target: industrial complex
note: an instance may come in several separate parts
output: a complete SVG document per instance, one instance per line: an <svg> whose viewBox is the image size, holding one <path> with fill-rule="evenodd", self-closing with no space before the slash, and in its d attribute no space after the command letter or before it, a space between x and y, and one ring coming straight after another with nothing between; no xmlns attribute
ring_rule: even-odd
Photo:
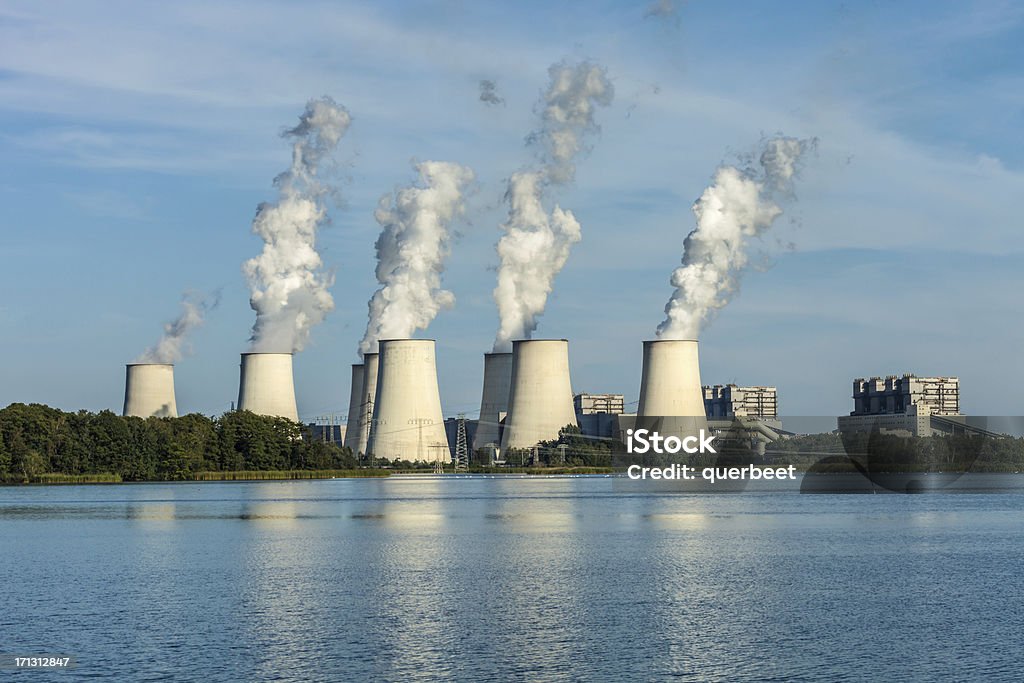
<svg viewBox="0 0 1024 683"><path fill-rule="evenodd" d="M585 437L622 441L628 428L656 428L661 434L683 436L703 429L711 432L742 431L760 453L766 444L788 435L779 419L778 394L775 386L702 385L696 340L656 340L643 342L641 383L636 411L628 411L623 394L573 393L569 367L569 342L564 339L516 340L511 353L484 353L482 394L478 419L443 418L433 339L395 339L379 341L379 352L364 354L362 363L352 365L346 424L312 424L316 437L344 445L357 454L387 461L450 462L471 453L486 463L501 463L505 453L534 450L540 442L558 440L561 428L575 424ZM959 378L946 376L919 377L910 373L853 380L853 412L836 419L841 432L879 432L911 436L925 436L971 431L960 411ZM298 421L291 353L241 353L237 409ZM124 416L177 417L172 363L133 363L126 366Z"/></svg>

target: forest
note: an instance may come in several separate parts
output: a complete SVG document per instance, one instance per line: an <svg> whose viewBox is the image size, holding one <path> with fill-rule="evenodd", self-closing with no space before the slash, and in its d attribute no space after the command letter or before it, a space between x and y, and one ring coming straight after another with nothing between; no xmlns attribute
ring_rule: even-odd
<svg viewBox="0 0 1024 683"><path fill-rule="evenodd" d="M154 418L122 417L108 410L95 413L86 411L66 412L44 405L14 403L0 410L0 481L16 483L48 480L45 475L61 475L99 481L118 481L190 480L200 473L245 471L352 470L359 465L348 449L302 436L303 426L287 419L261 416L245 411L228 412L218 417L190 414L175 418Z"/></svg>

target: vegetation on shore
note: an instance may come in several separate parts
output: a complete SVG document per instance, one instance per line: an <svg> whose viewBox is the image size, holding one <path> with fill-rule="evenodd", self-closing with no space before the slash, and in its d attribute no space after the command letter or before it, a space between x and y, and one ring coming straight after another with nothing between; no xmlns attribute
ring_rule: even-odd
<svg viewBox="0 0 1024 683"><path fill-rule="evenodd" d="M391 473L428 473L435 464L357 459L349 449L309 437L302 424L237 410L214 418L192 413L178 418L125 418L109 411L69 413L40 404L14 404L0 410L0 483L109 483L140 481L227 481L387 476ZM885 434L845 435L826 433L787 438L768 445L765 455L754 454L749 441L721 439L717 456L694 456L690 464L725 466L750 463L767 466L795 466L798 470L847 468L851 459L873 472L1024 472L1024 438L981 436L938 436L926 438L906 438ZM669 457L628 456L618 441L585 437L576 426L563 427L557 440L542 442L537 448L506 453L506 467L487 466L483 451L473 455L467 474L605 474L635 463L654 466L670 462ZM454 472L454 466L446 463L445 472Z"/></svg>
<svg viewBox="0 0 1024 683"><path fill-rule="evenodd" d="M121 417L110 411L68 413L44 405L16 403L0 410L0 483L82 483L128 481L186 481L212 477L217 473L267 472L290 473L284 478L300 478L293 472L348 472L359 469L359 464L348 449L302 436L302 426L286 419L261 416L245 411L229 412L215 419L195 413L176 418L153 418ZM363 476L381 476L368 469Z"/></svg>

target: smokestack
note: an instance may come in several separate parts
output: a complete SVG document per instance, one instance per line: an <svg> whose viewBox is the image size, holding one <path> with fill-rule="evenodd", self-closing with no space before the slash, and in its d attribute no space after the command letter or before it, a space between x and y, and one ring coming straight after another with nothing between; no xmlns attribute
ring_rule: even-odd
<svg viewBox="0 0 1024 683"><path fill-rule="evenodd" d="M502 438L502 450L513 448L530 448L543 440L557 439L561 428L569 424L577 425L573 403L568 360L568 340L513 340L511 388L509 397L508 412Z"/></svg>
<svg viewBox="0 0 1024 683"><path fill-rule="evenodd" d="M396 339L379 341L379 366L377 376L376 400L373 407L372 427L368 449L374 457L392 460L399 459L414 461L450 462L451 456L444 426L437 379L434 340L414 339Z"/></svg>
<svg viewBox="0 0 1024 683"><path fill-rule="evenodd" d="M500 447L501 442L500 421L503 413L507 413L511 383L513 354L509 352L484 353L483 390L478 424L473 443L473 451L492 443Z"/></svg>
<svg viewBox="0 0 1024 683"><path fill-rule="evenodd" d="M298 418L292 370L292 353L263 353L249 352L241 354L240 384L238 402L238 410L247 410L260 415L281 417L298 422Z"/></svg>
<svg viewBox="0 0 1024 683"><path fill-rule="evenodd" d="M643 342L643 358L642 375L636 425L640 428L656 429L664 436L676 435L681 438L708 429L699 370L698 345L697 340L655 340Z"/></svg>
<svg viewBox="0 0 1024 683"><path fill-rule="evenodd" d="M133 363L126 365L126 379L123 415L146 418L151 417L177 417L173 377L173 363Z"/></svg>
<svg viewBox="0 0 1024 683"><path fill-rule="evenodd" d="M354 450L355 454L368 454L369 441L373 426L373 413L375 402L378 377L379 356L377 352L363 354L363 377L360 392L356 446Z"/></svg>
<svg viewBox="0 0 1024 683"><path fill-rule="evenodd" d="M352 450L353 454L358 454L359 436L361 432L360 424L361 406L361 398L363 386L365 366L361 364L353 364L351 378L350 397L348 410L347 425L344 442L344 446Z"/></svg>

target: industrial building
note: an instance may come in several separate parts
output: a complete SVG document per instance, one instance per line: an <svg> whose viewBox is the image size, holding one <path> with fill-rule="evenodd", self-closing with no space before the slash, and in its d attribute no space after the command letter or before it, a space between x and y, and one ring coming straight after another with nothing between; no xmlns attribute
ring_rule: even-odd
<svg viewBox="0 0 1024 683"><path fill-rule="evenodd" d="M282 417L295 422L299 421L294 389L292 353L243 353L241 356L238 410L247 410L260 415Z"/></svg>
<svg viewBox="0 0 1024 683"><path fill-rule="evenodd" d="M846 432L879 432L908 436L923 437L960 431L965 428L965 419L960 413L958 377L945 376L920 377L909 373L901 376L858 378L853 381L854 410L849 415L838 417L839 430Z"/></svg>
<svg viewBox="0 0 1024 683"><path fill-rule="evenodd" d="M919 377L911 374L899 376L860 378L853 380L854 411L850 415L873 415L905 413L911 406L926 407L929 413L935 415L960 415L959 388L959 381L957 377Z"/></svg>
<svg viewBox="0 0 1024 683"><path fill-rule="evenodd" d="M771 386L751 386L741 387L734 384L702 386L706 414L709 419L716 419L740 417L749 417L765 419L774 419L778 417L777 387Z"/></svg>
<svg viewBox="0 0 1024 683"><path fill-rule="evenodd" d="M310 438L314 441L319 441L336 445L340 447L344 445L346 434L346 426L335 422L328 418L320 418L315 422L305 424Z"/></svg>
<svg viewBox="0 0 1024 683"><path fill-rule="evenodd" d="M602 394L580 393L572 397L577 421L583 434L589 436L605 438L619 438L621 433L620 424L620 416L624 414L624 394Z"/></svg>
<svg viewBox="0 0 1024 683"><path fill-rule="evenodd" d="M367 451L373 458L419 462L450 462L451 458L442 413L437 376L434 340L421 339L380 340L375 395L369 401L373 406ZM369 380L370 372L368 363L364 374L364 384ZM368 362L369 354L365 354L364 362Z"/></svg>
<svg viewBox="0 0 1024 683"><path fill-rule="evenodd" d="M664 436L686 437L709 429L706 416L699 370L698 345L697 340L654 340L643 342L643 356L640 391L635 428L653 429Z"/></svg>
<svg viewBox="0 0 1024 683"><path fill-rule="evenodd" d="M173 372L174 364L158 363L135 363L126 365L125 396L122 415L146 418L151 417L177 417Z"/></svg>
<svg viewBox="0 0 1024 683"><path fill-rule="evenodd" d="M570 378L567 339L554 340L513 340L512 373L508 410L502 434L502 453L512 449L530 449L541 441L557 439L562 428L576 422Z"/></svg>
<svg viewBox="0 0 1024 683"><path fill-rule="evenodd" d="M580 393L573 396L574 409L577 415L605 414L620 414L624 412L624 394L602 394Z"/></svg>
<svg viewBox="0 0 1024 683"><path fill-rule="evenodd" d="M512 366L513 354L509 352L495 352L484 354L484 369L483 388L479 418L470 442L473 451L488 448L494 450L500 446L502 424L507 414L512 378Z"/></svg>

